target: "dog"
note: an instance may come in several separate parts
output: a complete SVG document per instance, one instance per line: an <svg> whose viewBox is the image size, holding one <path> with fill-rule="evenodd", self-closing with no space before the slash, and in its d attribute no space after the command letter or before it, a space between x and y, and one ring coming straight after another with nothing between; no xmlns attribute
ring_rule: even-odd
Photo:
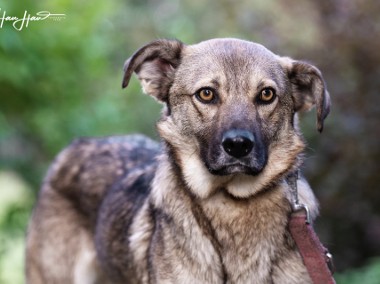
<svg viewBox="0 0 380 284"><path fill-rule="evenodd" d="M330 99L321 71L311 64L276 55L260 44L237 39L212 39L193 45L187 45L177 40L160 39L147 44L136 52L125 62L123 87L127 87L132 74L136 72L144 92L165 105L157 125L161 144L141 135L100 138L83 138L75 141L60 153L50 168L44 181L28 227L26 263L26 283L235 283L312 283L288 227L289 216L292 210L288 176L299 169L302 163L305 144L298 126L298 113L316 107L317 129L321 132L330 108ZM308 206L313 221L318 214L318 203L306 180L302 177L297 180L300 201Z"/></svg>

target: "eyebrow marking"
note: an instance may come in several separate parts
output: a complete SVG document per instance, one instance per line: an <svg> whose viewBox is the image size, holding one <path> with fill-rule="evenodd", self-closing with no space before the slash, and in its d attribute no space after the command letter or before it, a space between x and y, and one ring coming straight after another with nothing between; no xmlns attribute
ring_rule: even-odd
<svg viewBox="0 0 380 284"><path fill-rule="evenodd" d="M270 87L276 90L277 90L278 86L278 85L275 81L271 80L261 80L261 82L257 85L257 89L258 91L261 90L266 87Z"/></svg>
<svg viewBox="0 0 380 284"><path fill-rule="evenodd" d="M217 89L218 89L220 88L220 84L217 78L215 78L211 80L211 84Z"/></svg>
<svg viewBox="0 0 380 284"><path fill-rule="evenodd" d="M201 79L194 83L194 84L192 87L193 93L203 88L210 88L214 89L218 91L221 87L221 83L219 83L219 77L217 77L210 80L204 79L203 80Z"/></svg>

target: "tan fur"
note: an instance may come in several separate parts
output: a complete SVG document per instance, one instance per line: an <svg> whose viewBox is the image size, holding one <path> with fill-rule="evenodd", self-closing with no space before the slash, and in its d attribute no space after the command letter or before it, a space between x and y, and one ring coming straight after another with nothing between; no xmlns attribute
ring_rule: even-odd
<svg viewBox="0 0 380 284"><path fill-rule="evenodd" d="M289 216L291 212L291 197L287 177L300 168L305 144L299 130L296 112L309 109L316 104L318 130L323 130L323 122L329 111L329 97L320 71L312 65L273 54L262 45L234 39L216 39L189 46L174 40L157 40L143 47L125 62L123 86L127 86L133 71L137 74L144 91L166 105L156 128L163 142L160 147L148 138L137 136L85 139L75 142L60 154L50 169L29 225L26 269L27 283L292 283L311 283L310 278L288 229ZM245 133L253 146L242 155L230 152L224 142L227 133ZM309 206L313 221L318 214L318 203L308 183L302 177L297 181L300 202ZM213 91L215 100L204 102L198 96L202 87ZM260 93L267 88L276 92L271 102L261 102Z"/></svg>

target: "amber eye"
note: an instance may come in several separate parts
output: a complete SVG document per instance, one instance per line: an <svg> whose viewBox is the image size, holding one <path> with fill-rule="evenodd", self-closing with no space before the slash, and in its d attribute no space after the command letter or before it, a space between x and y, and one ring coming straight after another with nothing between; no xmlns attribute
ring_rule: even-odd
<svg viewBox="0 0 380 284"><path fill-rule="evenodd" d="M275 98L275 91L271 88L266 88L262 90L258 98L260 102L264 103L268 103L272 102Z"/></svg>
<svg viewBox="0 0 380 284"><path fill-rule="evenodd" d="M205 103L210 103L214 101L215 101L216 97L215 93L212 89L206 88L202 88L204 89L199 90L196 94L197 99L202 102Z"/></svg>

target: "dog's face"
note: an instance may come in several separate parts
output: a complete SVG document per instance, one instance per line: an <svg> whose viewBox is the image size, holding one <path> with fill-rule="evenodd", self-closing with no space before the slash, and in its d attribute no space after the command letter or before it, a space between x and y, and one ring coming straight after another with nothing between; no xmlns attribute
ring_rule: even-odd
<svg viewBox="0 0 380 284"><path fill-rule="evenodd" d="M296 126L295 113L300 110L310 109L316 103L318 128L322 131L323 121L329 110L329 99L319 70L308 64L277 56L262 46L251 42L233 39L214 39L196 45L186 46L179 42L163 40L154 42L142 48L126 62L124 86L126 86L133 70L137 73L145 91L165 103L166 109L158 125L158 129L162 137L169 145L187 183L192 191L200 197L205 197L222 187L236 197L247 197L268 186L290 170L298 166L298 154L303 150L304 145Z"/></svg>
<svg viewBox="0 0 380 284"><path fill-rule="evenodd" d="M211 40L188 48L179 67L169 95L169 104L176 119L181 120L181 124L186 123L184 135L194 135L199 142L200 155L204 163L211 173L217 175L227 175L239 173L251 175L259 174L264 168L267 162L269 145L275 140L279 130L291 122L291 115L282 120L286 113L292 114L290 108L291 98L288 94L288 87L285 73L276 57L262 46L243 41L231 40Z"/></svg>

